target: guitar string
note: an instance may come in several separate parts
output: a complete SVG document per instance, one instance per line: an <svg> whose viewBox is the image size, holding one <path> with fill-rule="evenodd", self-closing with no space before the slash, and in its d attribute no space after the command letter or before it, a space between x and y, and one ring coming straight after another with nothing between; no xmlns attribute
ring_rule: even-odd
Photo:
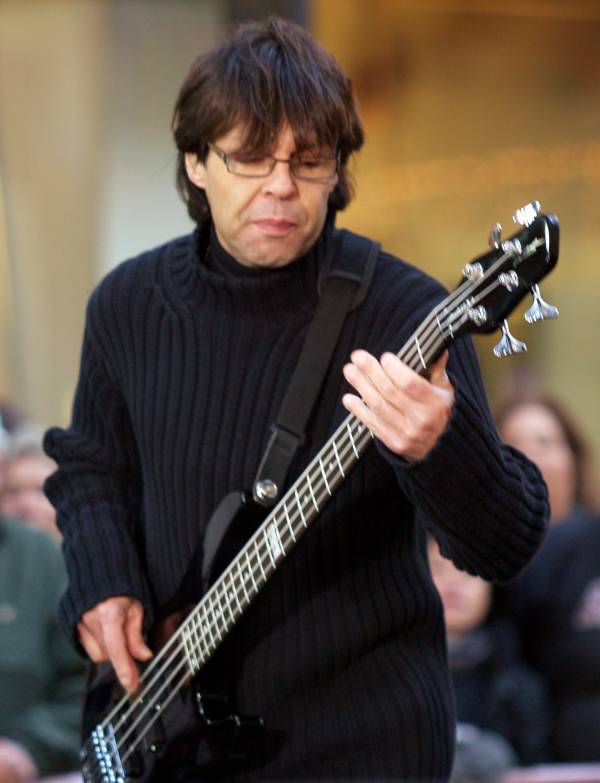
<svg viewBox="0 0 600 783"><path fill-rule="evenodd" d="M429 353L431 337L431 328L435 328L436 324L443 338L443 331L438 316L439 311L443 308L447 310L451 306L452 300L462 297L464 298L465 288L468 291L474 287L474 285L468 282L463 284L458 288L449 296L444 300L435 308L431 312L428 318L425 319L422 326L415 334L407 343L403 348L414 349L410 352L412 353L412 357L405 356L403 361L410 362L410 358L412 358L416 365L417 362L417 355L419 361L422 362L423 358L422 351L425 350L428 354L428 361L432 354ZM176 647L174 650L170 660L164 665L162 670L158 673L158 677L162 676L165 670L172 661L174 656L180 654L184 656L182 661L176 672L181 668L181 665L187 665L186 656L186 651L184 650L182 651L180 647ZM217 627L217 632L220 636L218 629L218 620L215 618L211 618L209 624L209 630L214 632L214 628ZM314 464L315 460L303 476L307 476L309 489L313 486L310 481L310 471L314 468L316 469ZM213 645L215 649L219 646L213 642L210 644L205 644L209 657L215 652L209 648ZM419 338L420 335L421 339L428 338L428 342L421 347L417 342L416 346L415 343ZM225 585L222 585L223 590L223 594L217 597L220 599L224 598L227 592ZM266 546L266 551L270 553L272 558L272 553L267 542L263 541L262 543ZM260 549L257 553L259 561L260 563L260 557L264 558L264 550L261 554ZM434 352L439 347L445 343L445 339L441 339L440 344L434 348ZM230 607L230 613L232 617L234 624L238 618L234 616L232 611ZM183 682L187 679L193 675L186 672L184 677ZM466 320L463 313L459 313L457 318L462 318L463 322ZM201 652L199 656L205 660L201 660L203 665L206 661L204 654ZM120 725L123 725L123 722L128 718L127 713L122 719ZM347 419L342 425L341 429L345 429L345 427L348 423ZM270 567L268 560L265 559L265 564L269 570ZM335 442L335 438L331 438L327 445L329 445L333 442ZM451 317L449 318L444 318L450 323L454 319ZM195 635L198 636L198 632L199 628L197 626L195 629ZM450 324L449 332L450 336L452 336L452 327ZM190 624L192 625L199 618L195 617ZM247 586L252 590L253 585L247 582ZM498 264L502 262L504 259L503 257L496 262ZM356 444L352 443L351 442L351 446L352 452ZM179 684L173 694L174 695L181 686ZM231 584L235 587L235 583L233 579L231 579ZM287 537L287 531L284 525L284 533ZM118 704L113 712L117 712L119 706ZM265 530L259 531L264 537ZM225 627L224 631L226 634L229 630ZM293 516L295 516L295 521L297 521L298 514ZM213 619L215 619L215 626L212 625ZM402 350L398 355L402 358ZM109 723L109 718L107 718L105 723ZM496 283L491 287L496 287L498 283ZM128 697L125 697L125 701L129 701ZM123 742L125 738L123 738L118 741ZM299 530L294 532L302 532L300 527ZM138 723L139 721L142 716L138 716ZM367 435L365 442L368 442L368 437ZM490 276L490 271L485 275ZM416 355L414 351L415 347L417 351ZM324 497L326 500L328 492ZM174 676L171 676L171 681L173 680ZM157 676L155 678L154 685L156 682ZM413 369L418 369L417 365ZM194 635L190 631L190 636ZM364 432L359 431L361 435ZM282 531L278 530L280 535ZM214 605L212 610L214 614ZM318 475L319 482L320 484L320 478ZM476 304L475 300L472 304ZM265 528L267 526L265 520ZM255 557L254 552L252 557ZM256 595L257 590L254 590ZM153 683L151 683L150 686L151 688ZM208 598L208 595L204 598ZM355 418L353 417L347 417L350 418ZM419 336L419 331L421 333ZM456 320L455 316L454 320ZM288 544L290 543L288 540ZM261 569L262 571L262 564ZM164 684L163 687L164 690Z"/></svg>
<svg viewBox="0 0 600 783"><path fill-rule="evenodd" d="M428 360L432 354L430 354L430 347L429 343L426 344L424 344L422 349L417 346L420 360L423 361L422 350L425 349L428 355ZM181 654L184 656L183 660L180 664L175 671L175 674L180 670L182 665L186 665L187 663L185 655L185 651L179 649L174 652L174 655ZM437 312L435 312L440 310L440 305L436 308L432 312L432 318L426 319L425 324L428 319L431 325L433 322L433 317L435 317L439 330L441 327L439 320L437 317ZM155 705L148 705L141 715L138 715L136 722L135 720L135 725L139 724L139 721L144 718L144 713L151 709ZM218 621L215 617L215 626L213 626L212 622L213 618L211 618L209 624L209 629L214 631L214 628L216 625L218 635L221 636L218 630ZM449 299L456 298L457 294L456 293L453 297L449 297L441 303L447 310L448 307ZM211 651L210 646L214 646L216 650L217 645L213 642L207 646L207 651L210 657L214 650ZM411 348L414 343L414 339L418 339L418 331L414 338L407 343L407 347ZM193 674L186 673L181 682L185 682ZM310 470L304 475L308 475L308 483L309 487L311 486L310 477ZM440 339L440 344L434 347L434 351L444 343L444 339ZM166 683L167 688L174 678L175 675L172 674L170 678L170 682ZM264 552L258 552L259 562L261 557L264 558ZM120 739L119 742L124 742L128 735ZM355 444L352 442L351 446L354 451L356 450ZM129 735L135 727L133 724L130 729ZM420 329L421 333L426 332L426 329ZM178 684L177 689L172 695L182 686ZM368 434L364 442L368 442L369 436L368 438ZM268 568L269 566L268 561L264 561ZM171 661L167 663L167 667L174 657L172 654ZM234 618L232 613L232 618L235 622L238 618ZM212 613L214 616L214 605L212 608ZM196 628L196 637L198 634L198 628ZM248 584L252 592L252 585ZM295 521L297 521L297 515L293 515L295 516ZM285 535L287 536L287 532L288 531L284 530ZM311 466L311 470L314 466L314 462ZM201 652L201 658L205 657ZM421 338L423 341L423 334L421 334ZM226 590L223 585L224 592L226 593ZM223 595L220 595L219 598L223 598ZM225 633L227 633L227 628L225 628ZM362 434L362 428L359 433ZM469 288L469 286L467 285L464 287ZM442 329L442 337L444 337ZM320 476L318 476L320 484ZM163 667L163 671L164 671L166 667ZM204 660L201 662L203 663L206 661ZM345 425L347 422L342 423ZM127 715L123 718L126 719ZM260 531L263 533L264 535L264 531ZM165 685L162 689L164 690ZM361 426L359 422L359 427ZM164 702L162 706L164 707ZM123 721L121 721L122 726ZM189 624L193 624L193 622ZM192 635L190 632L190 636ZM164 672L159 673L161 674ZM278 532L281 533L281 531ZM335 439L334 442L335 444ZM314 476L313 479L314 481ZM267 546L268 548L268 543ZM230 611L231 613L231 608ZM169 699L170 701L170 696Z"/></svg>

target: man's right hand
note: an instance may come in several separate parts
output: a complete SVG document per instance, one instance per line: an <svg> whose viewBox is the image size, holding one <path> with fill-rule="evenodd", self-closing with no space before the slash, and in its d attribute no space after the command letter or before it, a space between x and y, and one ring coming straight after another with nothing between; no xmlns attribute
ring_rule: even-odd
<svg viewBox="0 0 600 783"><path fill-rule="evenodd" d="M91 660L96 663L100 663L110 661L121 684L128 693L132 694L138 689L140 676L135 660L146 661L154 655L143 639L142 631L144 609L139 601L125 596L117 596L102 601L83 614L77 626L80 641Z"/></svg>

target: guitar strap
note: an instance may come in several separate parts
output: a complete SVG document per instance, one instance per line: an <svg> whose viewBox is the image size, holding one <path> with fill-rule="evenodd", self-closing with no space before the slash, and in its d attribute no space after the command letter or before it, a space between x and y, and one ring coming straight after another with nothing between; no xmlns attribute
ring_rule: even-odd
<svg viewBox="0 0 600 783"><path fill-rule="evenodd" d="M336 230L331 239L331 250L328 254L318 282L320 297L313 319L309 327L300 355L271 434L253 484L253 496L255 501L267 507L272 506L281 495L290 467L299 448L305 440L307 425L320 391L347 313L359 306L368 292L380 248L379 244L345 230Z"/></svg>
<svg viewBox="0 0 600 783"><path fill-rule="evenodd" d="M367 294L374 272L380 244L343 229L333 231L318 282L319 301L277 418L271 429L271 435L253 483L253 498L261 505L271 507L281 495L293 460L306 436L306 429L347 314L359 306ZM239 491L227 495L209 520L204 537L201 571L203 584L206 588L218 552L232 519L245 501Z"/></svg>

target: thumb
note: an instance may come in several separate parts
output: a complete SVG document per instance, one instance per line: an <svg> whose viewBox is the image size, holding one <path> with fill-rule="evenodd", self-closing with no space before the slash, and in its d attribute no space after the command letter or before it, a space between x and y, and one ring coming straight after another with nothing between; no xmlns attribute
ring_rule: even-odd
<svg viewBox="0 0 600 783"><path fill-rule="evenodd" d="M428 374L430 383L439 387L446 388L450 388L451 384L447 374L446 369L448 358L448 352L446 349L431 366Z"/></svg>
<svg viewBox="0 0 600 783"><path fill-rule="evenodd" d="M153 656L153 652L146 644L143 637L143 623L144 611L142 605L136 601L129 608L126 622L125 631L128 648L132 656L141 661L145 661Z"/></svg>

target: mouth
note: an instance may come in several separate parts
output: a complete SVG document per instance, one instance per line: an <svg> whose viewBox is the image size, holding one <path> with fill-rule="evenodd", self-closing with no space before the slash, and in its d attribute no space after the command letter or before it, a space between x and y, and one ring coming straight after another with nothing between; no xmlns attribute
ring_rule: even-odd
<svg viewBox="0 0 600 783"><path fill-rule="evenodd" d="M269 237L283 237L290 233L296 226L295 222L282 218L263 218L252 221L262 234Z"/></svg>

